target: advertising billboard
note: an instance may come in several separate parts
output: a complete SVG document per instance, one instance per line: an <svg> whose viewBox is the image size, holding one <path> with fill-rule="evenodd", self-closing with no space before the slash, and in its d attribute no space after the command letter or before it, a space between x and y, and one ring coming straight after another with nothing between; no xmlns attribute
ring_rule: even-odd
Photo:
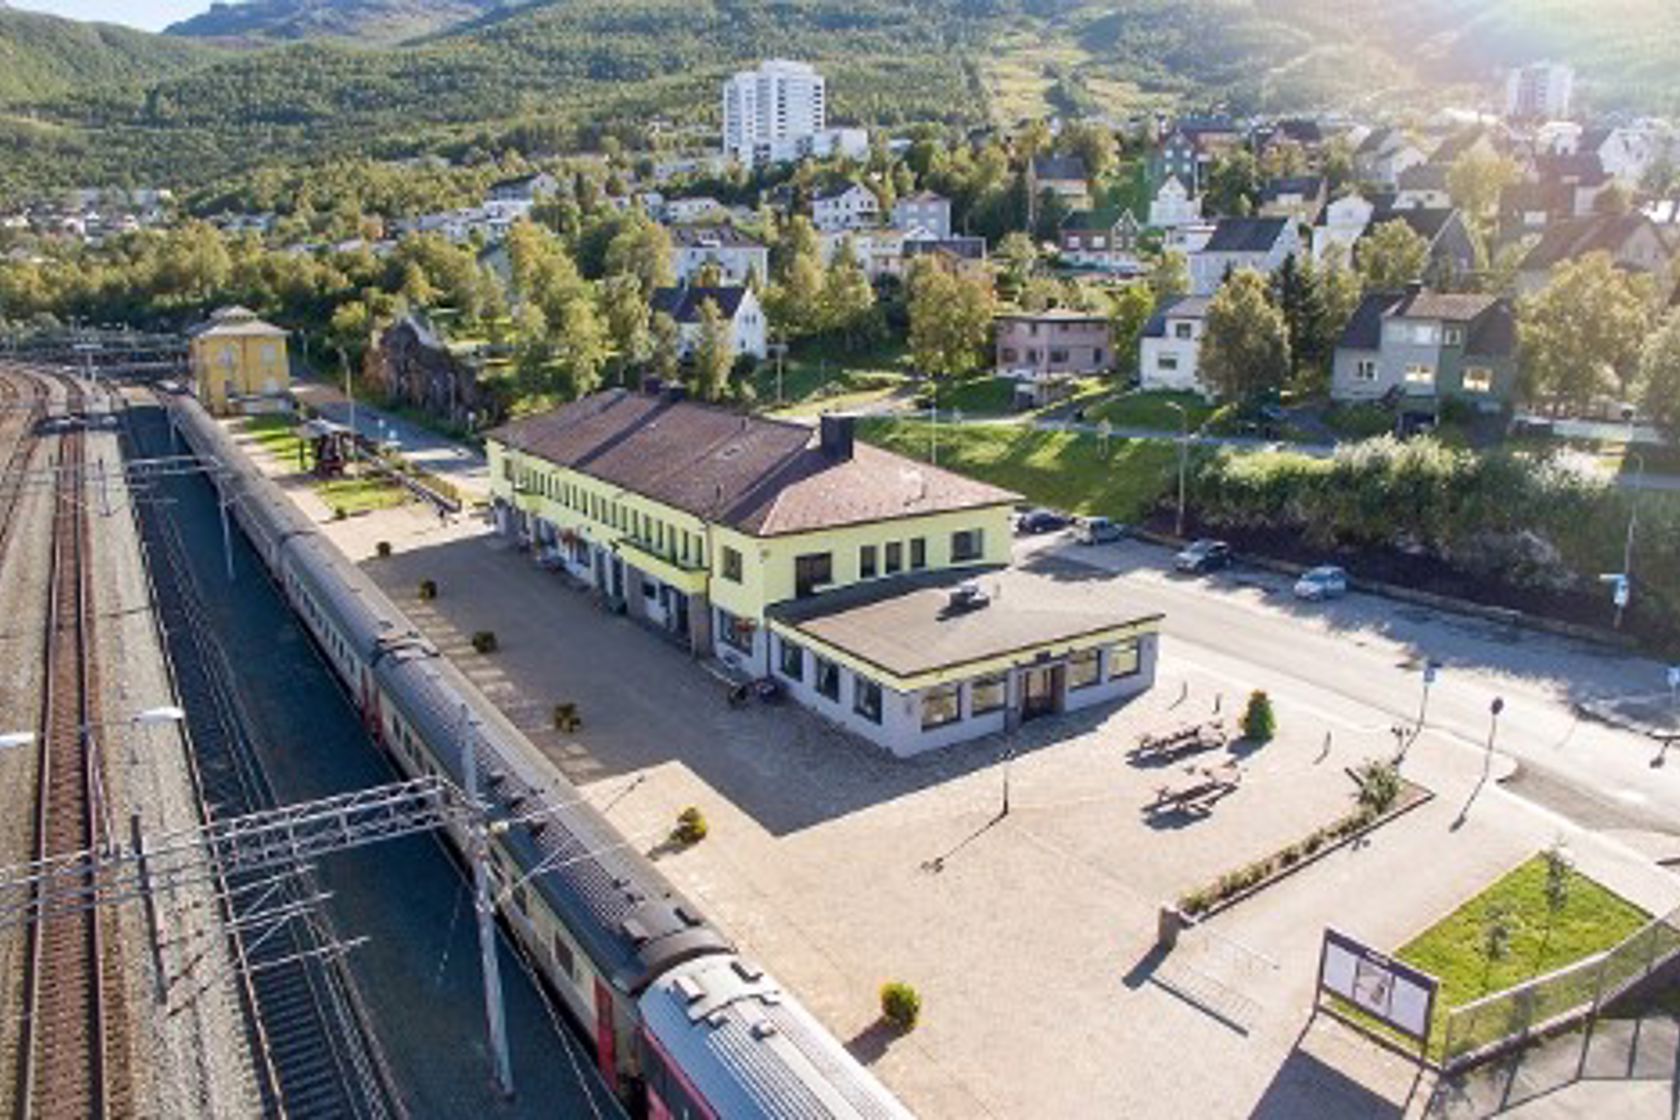
<svg viewBox="0 0 1680 1120"><path fill-rule="evenodd" d="M1327 928L1321 953L1319 989L1334 993L1386 1025L1421 1043L1427 1039L1435 1000L1439 984L1437 979L1373 949L1348 936Z"/></svg>

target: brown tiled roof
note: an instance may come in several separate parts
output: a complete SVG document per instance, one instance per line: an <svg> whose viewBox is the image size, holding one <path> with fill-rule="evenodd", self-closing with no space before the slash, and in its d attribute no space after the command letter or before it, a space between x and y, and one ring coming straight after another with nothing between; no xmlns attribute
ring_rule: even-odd
<svg viewBox="0 0 1680 1120"><path fill-rule="evenodd" d="M797 424L741 415L718 407L614 390L590 396L545 414L515 421L490 433L492 440L659 502L759 537L1015 502L1015 494L860 443L849 460L836 460L820 449L815 431Z"/></svg>
<svg viewBox="0 0 1680 1120"><path fill-rule="evenodd" d="M1465 293L1445 293L1430 291L1422 291L1407 295L1389 314L1399 317L1464 322L1472 321L1500 300L1496 295Z"/></svg>

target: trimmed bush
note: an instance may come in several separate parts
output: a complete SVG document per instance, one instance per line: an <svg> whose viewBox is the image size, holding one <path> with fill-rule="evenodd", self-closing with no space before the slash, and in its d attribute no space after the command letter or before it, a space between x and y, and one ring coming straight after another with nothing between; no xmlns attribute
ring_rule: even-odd
<svg viewBox="0 0 1680 1120"><path fill-rule="evenodd" d="M575 731L582 725L577 703L571 702L564 702L555 705L552 715L554 730L565 732Z"/></svg>
<svg viewBox="0 0 1680 1120"><path fill-rule="evenodd" d="M474 650L480 654L489 654L495 652L498 648L498 642L495 632L486 630L476 632L472 635L471 643Z"/></svg>
<svg viewBox="0 0 1680 1120"><path fill-rule="evenodd" d="M697 844L709 834L709 824L698 807L690 806L681 811L678 817L678 823L672 834L674 839L687 846Z"/></svg>
<svg viewBox="0 0 1680 1120"><path fill-rule="evenodd" d="M418 596L421 601L432 601L438 596L438 585L433 579L425 579L418 584Z"/></svg>
<svg viewBox="0 0 1680 1120"><path fill-rule="evenodd" d="M1401 787L1398 770L1393 763L1373 760L1364 765L1357 773L1360 784L1358 800L1362 809L1369 810L1373 817L1387 812L1398 799Z"/></svg>
<svg viewBox="0 0 1680 1120"><path fill-rule="evenodd" d="M918 1025L922 1004L921 998L914 986L898 981L892 981L882 985L880 992L881 1015L886 1021L901 1031L912 1031Z"/></svg>
<svg viewBox="0 0 1680 1120"><path fill-rule="evenodd" d="M1276 733L1276 717L1268 694L1261 690L1255 690L1250 697L1241 722L1243 733L1246 738L1257 743L1265 743L1272 740Z"/></svg>
<svg viewBox="0 0 1680 1120"><path fill-rule="evenodd" d="M379 559L387 559L391 557L392 553L392 546L390 542L381 540L376 545L376 554Z"/></svg>

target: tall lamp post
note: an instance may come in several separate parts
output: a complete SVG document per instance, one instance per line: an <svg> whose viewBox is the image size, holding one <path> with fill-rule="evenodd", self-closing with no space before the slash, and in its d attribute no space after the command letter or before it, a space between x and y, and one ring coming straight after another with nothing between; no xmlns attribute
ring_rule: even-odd
<svg viewBox="0 0 1680 1120"><path fill-rule="evenodd" d="M1487 742L1485 766L1491 767L1491 763L1500 716L1504 709L1505 703L1502 697L1495 697L1490 705L1490 728Z"/></svg>
<svg viewBox="0 0 1680 1120"><path fill-rule="evenodd" d="M1640 493L1642 489L1645 472L1645 461L1642 454L1629 451L1626 456L1637 460L1638 464L1633 493L1630 499L1629 517L1624 546L1624 558L1620 574L1621 580L1617 585L1614 627L1620 629L1631 594L1632 562Z"/></svg>
<svg viewBox="0 0 1680 1120"><path fill-rule="evenodd" d="M1179 440L1177 509L1175 523L1175 536L1182 538L1185 530L1187 455L1189 435L1188 430L1188 414L1184 406L1175 401L1164 402L1179 415L1181 428Z"/></svg>

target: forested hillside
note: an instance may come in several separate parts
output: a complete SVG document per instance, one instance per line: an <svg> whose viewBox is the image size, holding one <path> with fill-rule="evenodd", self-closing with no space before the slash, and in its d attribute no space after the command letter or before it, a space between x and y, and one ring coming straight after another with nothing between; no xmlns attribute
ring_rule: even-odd
<svg viewBox="0 0 1680 1120"><path fill-rule="evenodd" d="M252 41L293 41L318 38L351 39L364 45L392 44L464 23L506 6L516 6L530 0L247 0L237 3L214 2L208 11L169 27L165 34L189 38Z"/></svg>
<svg viewBox="0 0 1680 1120"><path fill-rule="evenodd" d="M218 58L219 54L199 44L162 37L108 24L84 23L7 8L0 3L0 104L50 99L76 91L105 86L136 86L162 79Z"/></svg>

